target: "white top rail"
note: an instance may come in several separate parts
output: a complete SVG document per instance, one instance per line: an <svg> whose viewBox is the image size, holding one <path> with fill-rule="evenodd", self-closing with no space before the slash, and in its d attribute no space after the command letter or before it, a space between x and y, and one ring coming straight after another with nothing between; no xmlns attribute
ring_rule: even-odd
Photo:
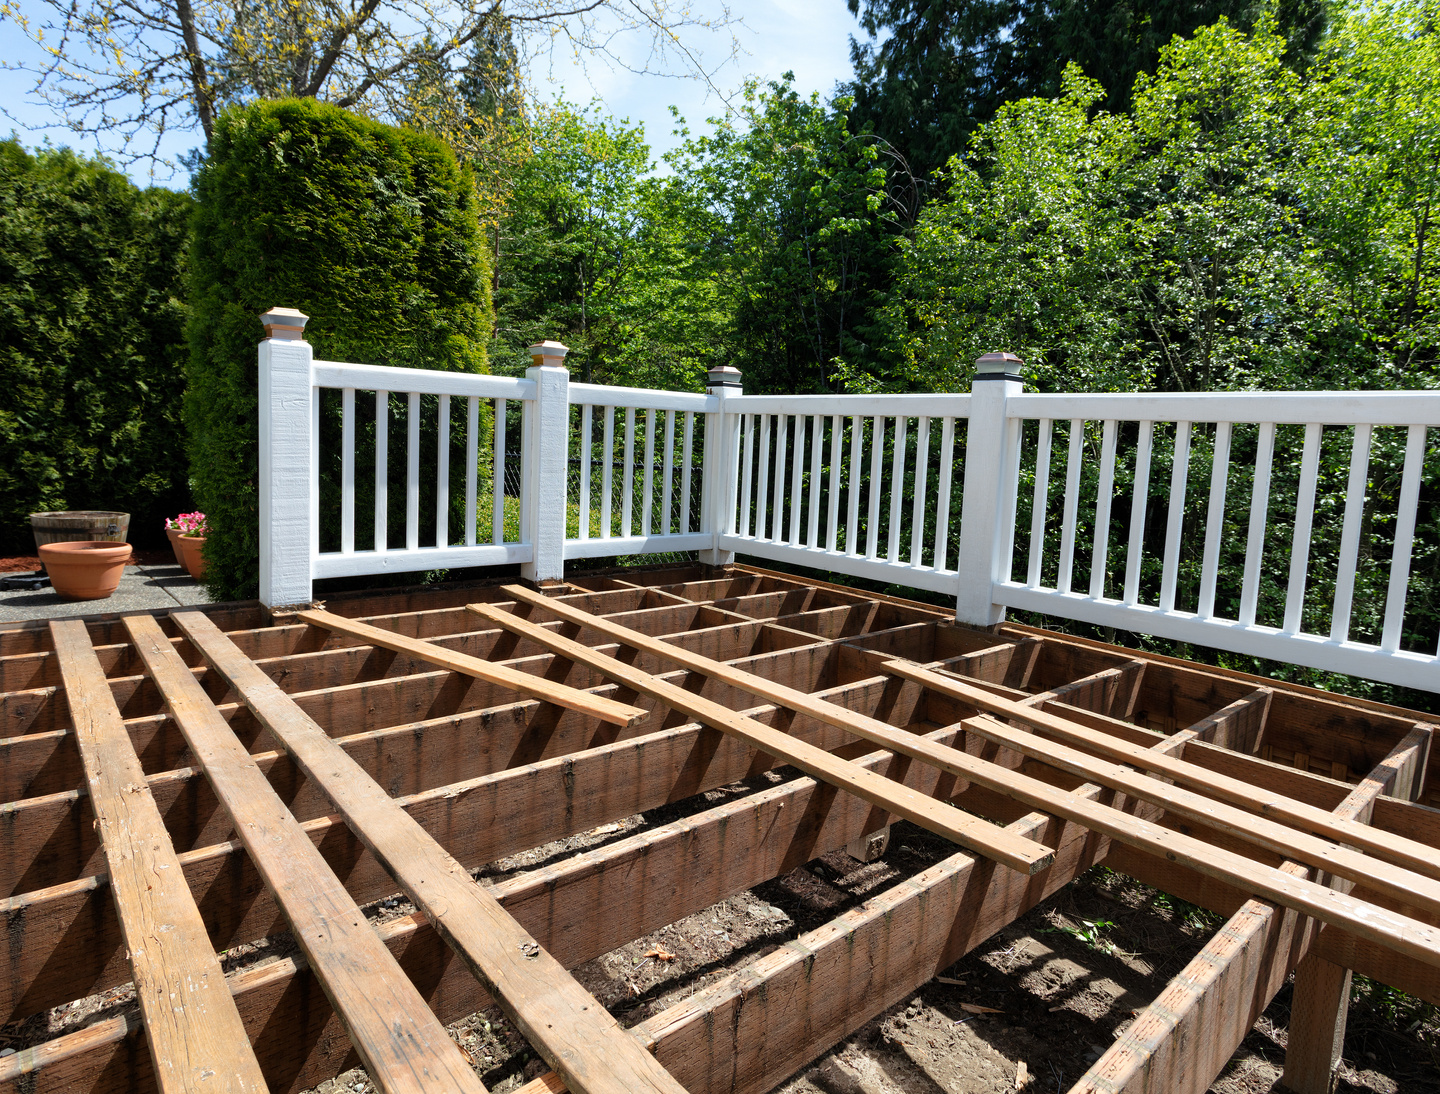
<svg viewBox="0 0 1440 1094"><path fill-rule="evenodd" d="M524 400L534 400L536 387L532 380L510 377L324 361L313 362L313 384L318 388L349 388L410 393Z"/></svg>
<svg viewBox="0 0 1440 1094"><path fill-rule="evenodd" d="M593 405L652 410L665 410L699 412L712 412L718 409L719 399L705 394L577 383L570 383L568 387L570 403L574 405Z"/></svg>
<svg viewBox="0 0 1440 1094"><path fill-rule="evenodd" d="M965 417L969 415L971 397L967 394L928 394L908 395L886 394L882 395L751 395L729 396L726 401L726 413L813 415L936 417Z"/></svg>
<svg viewBox="0 0 1440 1094"><path fill-rule="evenodd" d="M1395 426L1440 425L1440 391L1374 392L1298 392L1225 392L1169 394L1122 393L1110 394L1020 394L1006 399L1007 418L1255 423Z"/></svg>

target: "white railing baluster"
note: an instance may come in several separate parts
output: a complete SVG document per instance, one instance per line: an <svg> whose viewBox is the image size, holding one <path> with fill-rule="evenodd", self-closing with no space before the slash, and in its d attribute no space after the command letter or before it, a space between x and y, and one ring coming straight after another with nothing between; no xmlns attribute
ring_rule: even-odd
<svg viewBox="0 0 1440 1094"><path fill-rule="evenodd" d="M341 528L341 552L354 553L355 488L355 388L342 388L342 441Z"/></svg>
<svg viewBox="0 0 1440 1094"><path fill-rule="evenodd" d="M1318 423L1306 424L1300 478L1298 484L1290 567L1283 626L1284 633L1297 633L1302 626L1305 589L1307 584L1309 555L1322 433L1322 425Z"/></svg>
<svg viewBox="0 0 1440 1094"><path fill-rule="evenodd" d="M753 472L756 441L756 416L751 414L741 415L740 432L742 451L742 469L741 502L739 516L739 535L748 537L751 533L753 516L752 500L754 480Z"/></svg>
<svg viewBox="0 0 1440 1094"><path fill-rule="evenodd" d="M1260 569L1266 529L1276 427L1274 423L1261 422L1258 430L1256 467L1253 485L1239 620L1244 627L1253 625L1256 617Z"/></svg>
<svg viewBox="0 0 1440 1094"><path fill-rule="evenodd" d="M634 408L627 407L625 417L625 432L623 458L622 504L621 533L623 537L629 537L632 532L634 463L634 440L636 416Z"/></svg>
<svg viewBox="0 0 1440 1094"><path fill-rule="evenodd" d="M374 550L380 554L388 549L388 439L389 391L376 391L375 415L376 422L374 534Z"/></svg>
<svg viewBox="0 0 1440 1094"><path fill-rule="evenodd" d="M1007 418L1004 433L1004 456L1000 465L1002 477L999 494L1002 507L997 527L998 539L996 564L998 580L1009 582L1012 578L1016 529L1018 518L1018 505L1021 450L1021 421L1017 418Z"/></svg>
<svg viewBox="0 0 1440 1094"><path fill-rule="evenodd" d="M450 395L440 395L438 404L436 511L436 546L441 547L449 546L449 532L448 527L450 492L450 469L449 465L450 445Z"/></svg>
<svg viewBox="0 0 1440 1094"><path fill-rule="evenodd" d="M1333 641L1348 641L1360 535L1364 509L1372 428L1369 424L1355 425L1342 529L1335 598L1330 636Z"/></svg>
<svg viewBox="0 0 1440 1094"><path fill-rule="evenodd" d="M507 399L494 399L493 404L494 410L492 492L492 543L498 545L506 541L504 530L505 510L505 471L506 425Z"/></svg>
<svg viewBox="0 0 1440 1094"><path fill-rule="evenodd" d="M847 515L845 549L846 555L854 557L859 555L859 507L861 488L864 418L857 414L850 417L850 454L847 490Z"/></svg>
<svg viewBox="0 0 1440 1094"><path fill-rule="evenodd" d="M653 508L655 447L654 443L656 410L646 410L645 429L645 444L644 451L645 469L643 483L644 498L641 518L642 535L650 536L652 528L652 512Z"/></svg>
<svg viewBox="0 0 1440 1094"><path fill-rule="evenodd" d="M1191 423L1187 421L1176 422L1166 539L1162 567L1162 587L1159 607L1163 611L1172 611L1174 607L1178 574L1178 563L1187 485L1191 435Z"/></svg>
<svg viewBox="0 0 1440 1094"><path fill-rule="evenodd" d="M581 408L581 417L579 439L579 491L577 537L582 540L588 540L590 535L591 485L593 467L592 405L584 403Z"/></svg>
<svg viewBox="0 0 1440 1094"><path fill-rule="evenodd" d="M465 500L465 535L464 542L466 546L474 546L476 542L478 462L479 396L469 396L467 401L466 483Z"/></svg>
<svg viewBox="0 0 1440 1094"><path fill-rule="evenodd" d="M868 507L868 522L866 552L866 559L877 558L881 484L881 471L883 463L885 420L884 416L877 416L872 419L872 443Z"/></svg>
<svg viewBox="0 0 1440 1094"><path fill-rule="evenodd" d="M806 418L802 415L795 415L795 447L792 465L790 496L790 513L788 542L793 545L800 545L800 529L804 463L806 451L805 432Z"/></svg>
<svg viewBox="0 0 1440 1094"><path fill-rule="evenodd" d="M947 561L949 515L953 474L953 452L955 425L955 418L950 415L943 418L940 454L940 463L934 547L934 569L949 572Z"/></svg>
<svg viewBox="0 0 1440 1094"><path fill-rule="evenodd" d="M661 511L662 515L660 535L671 535L673 499L675 411L668 411L663 435L664 455L662 462L662 475L663 479Z"/></svg>
<svg viewBox="0 0 1440 1094"><path fill-rule="evenodd" d="M1123 590L1123 602L1128 605L1137 604L1142 565L1143 541L1148 500L1148 490L1153 438L1153 421L1140 421L1137 440L1136 459L1130 521L1130 532L1126 557L1126 571Z"/></svg>
<svg viewBox="0 0 1440 1094"><path fill-rule="evenodd" d="M418 549L419 537L419 458L420 394L412 391L408 396L407 431L406 537L406 550Z"/></svg>
<svg viewBox="0 0 1440 1094"><path fill-rule="evenodd" d="M896 419L896 430L893 448L891 473L889 517L887 545L887 561L893 563L898 561L903 501L904 477L908 423L908 417L899 415Z"/></svg>
<svg viewBox="0 0 1440 1094"><path fill-rule="evenodd" d="M1216 426L1212 464L1210 495L1207 512L1207 523L1202 568L1202 575L1198 614L1203 619L1213 618L1220 544L1223 533L1230 447L1233 425L1229 422L1218 422Z"/></svg>
<svg viewBox="0 0 1440 1094"><path fill-rule="evenodd" d="M1398 507L1381 645L1383 652L1392 653L1398 651L1402 632L1417 512L1419 490L1425 452L1426 427L1418 425L1408 427L1406 449Z"/></svg>
<svg viewBox="0 0 1440 1094"><path fill-rule="evenodd" d="M776 444L774 484L773 518L771 524L771 539L778 544L786 542L784 537L785 531L783 523L785 495L785 471L788 452L787 442L789 415L779 413L776 417Z"/></svg>
<svg viewBox="0 0 1440 1094"><path fill-rule="evenodd" d="M1044 535L1048 505L1048 491L1054 419L1038 419L1035 481L1032 506L1032 516L1027 581L1029 587L1038 588L1042 579L1042 570L1045 541Z"/></svg>
<svg viewBox="0 0 1440 1094"><path fill-rule="evenodd" d="M1102 451L1095 520L1089 593L1092 598L1103 598L1107 573L1109 536L1116 456L1117 432L1117 420L1105 419L1102 428Z"/></svg>
<svg viewBox="0 0 1440 1094"><path fill-rule="evenodd" d="M838 552L840 478L841 466L842 419L841 415L832 415L831 419L830 474L827 514L827 550L832 553Z"/></svg>
<svg viewBox="0 0 1440 1094"><path fill-rule="evenodd" d="M773 539L773 535L767 536L767 528L773 532L773 522L767 522L767 512L769 503L771 423L771 414L760 414L760 428L758 494L755 513L755 530L756 538L762 540Z"/></svg>
<svg viewBox="0 0 1440 1094"><path fill-rule="evenodd" d="M605 405L603 423L603 447L601 521L601 538L608 539L613 537L613 471L614 449L614 427L615 407Z"/></svg>
<svg viewBox="0 0 1440 1094"><path fill-rule="evenodd" d="M1062 593L1071 592L1073 587L1073 559L1078 511L1079 482L1083 450L1084 420L1071 418L1062 523L1058 581L1057 588Z"/></svg>
<svg viewBox="0 0 1440 1094"><path fill-rule="evenodd" d="M921 565L923 553L924 539L925 502L927 491L927 476L929 461L929 447L930 417L921 415L918 419L912 516L910 565L917 567Z"/></svg>
<svg viewBox="0 0 1440 1094"><path fill-rule="evenodd" d="M811 415L811 470L807 506L807 533L806 546L813 548L818 546L819 528L819 502L821 490L822 468L822 418L818 415Z"/></svg>
<svg viewBox="0 0 1440 1094"><path fill-rule="evenodd" d="M682 480L681 513L679 523L680 534L688 534L690 529L690 514L693 467L692 459L693 443L693 431L695 412L686 410L684 420L682 459ZM748 505L748 481L745 495ZM748 514L745 522L748 529Z"/></svg>

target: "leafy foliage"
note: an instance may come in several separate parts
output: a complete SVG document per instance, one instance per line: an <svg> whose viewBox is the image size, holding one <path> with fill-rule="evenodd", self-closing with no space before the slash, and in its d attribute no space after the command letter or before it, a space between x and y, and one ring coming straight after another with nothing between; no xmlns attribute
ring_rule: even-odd
<svg viewBox="0 0 1440 1094"><path fill-rule="evenodd" d="M186 462L179 426L183 379L182 263L190 199L162 189L139 189L106 162L48 148L30 154L11 139L0 143L0 355L6 382L0 390L0 550L31 552L29 512L62 509L116 509L132 512L132 536L142 543L160 538L162 516L186 503Z"/></svg>
<svg viewBox="0 0 1440 1094"><path fill-rule="evenodd" d="M295 306L311 317L305 333L320 358L472 372L484 371L491 320L486 250L477 222L473 182L446 147L432 138L369 121L314 100L293 100L232 109L219 118L211 156L195 180L198 203L192 243L190 351L185 416L189 431L196 499L209 517L207 584L217 598L253 596L258 578L258 493L256 344L262 335L256 317L272 306Z"/></svg>

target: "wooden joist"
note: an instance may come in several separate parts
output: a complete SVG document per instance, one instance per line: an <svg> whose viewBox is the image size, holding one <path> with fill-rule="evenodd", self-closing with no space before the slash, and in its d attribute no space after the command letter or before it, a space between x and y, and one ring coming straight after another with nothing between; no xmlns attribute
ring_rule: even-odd
<svg viewBox="0 0 1440 1094"><path fill-rule="evenodd" d="M1431 878L1440 879L1440 860L1433 847L1375 829L1255 785L1201 768L1192 763L1117 740L1106 734L1077 725L1074 721L1003 698L983 689L905 661L891 660L884 665L887 671L988 712L1032 728L1068 744L1092 750L1109 759L1134 766L1252 812L1280 820L1336 842L1352 846Z"/></svg>
<svg viewBox="0 0 1440 1094"><path fill-rule="evenodd" d="M323 788L351 829L474 972L517 1027L577 1094L683 1094L683 1089L589 993L501 907L499 903L348 755L200 612L180 612L171 616L210 666L230 683L245 705L289 753L307 777Z"/></svg>
<svg viewBox="0 0 1440 1094"><path fill-rule="evenodd" d="M308 610L297 613L298 617L309 624L348 635L371 645L410 655L435 665L491 682L543 701L591 715L603 721L622 726L630 726L646 718L646 712L638 708L475 657L324 611Z"/></svg>
<svg viewBox="0 0 1440 1094"><path fill-rule="evenodd" d="M917 793L724 706L523 619L489 605L477 604L468 607L487 619L545 645L560 656L599 671L627 687L685 713L811 775L1020 872L1030 874L1047 867L1053 858L1053 851L1033 841L1014 836L943 803ZM589 615L566 605L566 610Z"/></svg>
<svg viewBox="0 0 1440 1094"><path fill-rule="evenodd" d="M1026 731L1009 727L986 715L964 721L964 727L990 741L1086 779L1122 791L1129 796L1162 807L1167 813L1184 817L1256 845L1367 886L1398 901L1440 915L1440 882L1255 814L1094 757Z"/></svg>
<svg viewBox="0 0 1440 1094"><path fill-rule="evenodd" d="M787 687L705 659L517 586L505 587L519 601L539 607L636 648L658 654L783 705L849 730L858 736L932 764L1044 812L1076 821L1115 840L1176 860L1200 872L1347 929L1359 936L1394 948L1426 964L1440 967L1440 929L1256 862L1240 854L1057 789L1041 781L916 736ZM548 645L558 653L587 664L642 692L647 675L626 665L623 677L607 666L619 662L490 606L470 605L471 609ZM1059 724L1064 720L982 692L988 702L1000 702L1025 716ZM931 679L946 687L964 686L909 664L889 662L919 676L916 682L927 684Z"/></svg>
<svg viewBox="0 0 1440 1094"><path fill-rule="evenodd" d="M124 619L132 639L218 799L233 817L239 837L290 923L294 937L320 977L372 1079L386 1092L481 1092L485 1089L416 989L386 949L364 915L245 750L152 617L134 616Z"/></svg>
<svg viewBox="0 0 1440 1094"><path fill-rule="evenodd" d="M157 1083L163 1092L195 1091L264 1092L265 1082L219 962L126 730L83 621L52 622L50 628L93 808L109 868L110 893L116 907L140 1006L147 1025L147 1040Z"/></svg>

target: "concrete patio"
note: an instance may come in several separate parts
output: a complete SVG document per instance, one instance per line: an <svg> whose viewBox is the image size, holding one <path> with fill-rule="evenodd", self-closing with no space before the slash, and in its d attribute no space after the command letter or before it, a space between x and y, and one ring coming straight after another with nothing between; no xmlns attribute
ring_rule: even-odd
<svg viewBox="0 0 1440 1094"><path fill-rule="evenodd" d="M204 586L192 579L182 567L171 561L163 564L143 563L126 566L119 588L108 599L87 601L63 601L52 589L0 591L0 625L38 619L57 619L127 611L148 611L209 603Z"/></svg>

